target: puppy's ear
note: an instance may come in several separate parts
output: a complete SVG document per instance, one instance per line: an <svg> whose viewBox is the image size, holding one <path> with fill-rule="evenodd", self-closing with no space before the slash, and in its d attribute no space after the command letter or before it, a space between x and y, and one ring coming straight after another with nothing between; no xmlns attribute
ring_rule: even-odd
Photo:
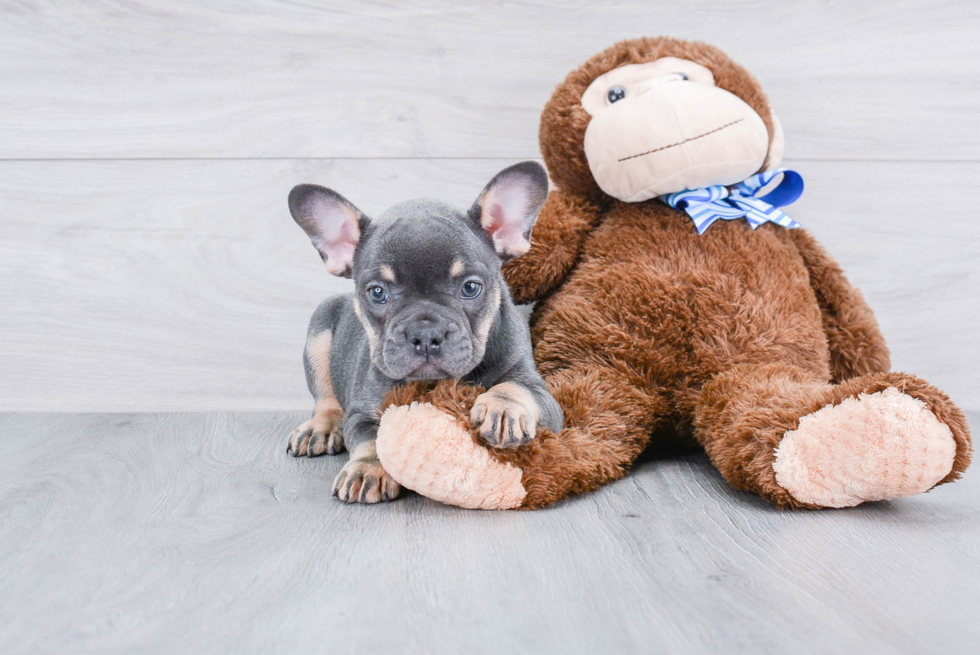
<svg viewBox="0 0 980 655"><path fill-rule="evenodd" d="M332 274L343 277L350 277L354 252L360 238L362 227L366 227L368 219L352 204L341 195L330 189L316 185L304 184L292 188L287 202L294 221L305 231L320 254L328 271Z"/></svg>
<svg viewBox="0 0 980 655"><path fill-rule="evenodd" d="M529 251L531 230L547 198L548 192L548 178L545 170L538 162L526 161L507 168L496 175L484 189L470 210L470 217L477 221L492 240L497 253L504 261L517 257Z"/></svg>

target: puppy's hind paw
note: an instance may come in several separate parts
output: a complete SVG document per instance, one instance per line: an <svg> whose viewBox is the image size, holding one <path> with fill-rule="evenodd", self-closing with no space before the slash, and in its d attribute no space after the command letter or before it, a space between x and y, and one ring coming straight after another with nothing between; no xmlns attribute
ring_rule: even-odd
<svg viewBox="0 0 980 655"><path fill-rule="evenodd" d="M328 410L317 414L312 418L302 424L290 434L287 445L287 453L295 457L307 456L313 457L325 454L334 455L338 454L344 450L344 441L340 426L343 415L340 410Z"/></svg>

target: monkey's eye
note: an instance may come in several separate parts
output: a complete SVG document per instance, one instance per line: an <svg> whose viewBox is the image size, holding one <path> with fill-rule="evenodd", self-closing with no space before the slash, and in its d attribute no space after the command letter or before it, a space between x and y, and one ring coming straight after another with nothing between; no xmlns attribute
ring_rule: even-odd
<svg viewBox="0 0 980 655"><path fill-rule="evenodd" d="M460 295L462 298L471 299L478 297L482 293L483 285L475 280L471 280L464 283L461 290Z"/></svg>
<svg viewBox="0 0 980 655"><path fill-rule="evenodd" d="M608 104L612 104L618 102L626 97L626 90L621 86L616 86L609 89L607 93L606 99Z"/></svg>
<svg viewBox="0 0 980 655"><path fill-rule="evenodd" d="M367 294L369 298L373 303L380 304L387 302L388 298L388 293L384 288L378 285L367 288Z"/></svg>

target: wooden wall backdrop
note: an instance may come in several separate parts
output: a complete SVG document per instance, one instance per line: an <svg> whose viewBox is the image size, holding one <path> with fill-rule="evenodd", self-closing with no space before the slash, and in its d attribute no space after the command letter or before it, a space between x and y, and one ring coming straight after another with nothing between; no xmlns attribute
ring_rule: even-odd
<svg viewBox="0 0 980 655"><path fill-rule="evenodd" d="M705 40L723 48L760 78L787 130L787 161L807 178L808 191L792 212L834 252L877 310L898 368L913 371L944 388L967 409L980 409L980 347L977 340L980 227L974 194L980 165L980 4L965 2L710 2L685 0L511 4L444 2L168 2L0 0L0 410L103 411L308 408L299 356L308 315L321 297L347 288L323 272L316 254L288 216L284 199L292 184L309 181L332 185L371 213L405 197L434 194L466 205L495 171L518 160L539 157L536 136L539 113L555 84L584 59L623 37L664 34Z"/></svg>

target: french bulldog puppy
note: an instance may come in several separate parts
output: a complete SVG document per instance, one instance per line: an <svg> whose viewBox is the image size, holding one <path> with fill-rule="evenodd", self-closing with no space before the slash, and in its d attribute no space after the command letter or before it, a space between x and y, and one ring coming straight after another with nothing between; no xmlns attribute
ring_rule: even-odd
<svg viewBox="0 0 980 655"><path fill-rule="evenodd" d="M355 292L324 300L311 317L304 357L308 386L316 402L312 417L289 435L287 452L297 457L350 452L350 459L333 482L333 494L346 503L376 503L397 498L401 488L384 470L375 454L379 407L387 392L403 381L455 378L487 388L474 405L470 416L482 439L497 448L515 448L532 440L539 425L558 432L563 425L563 413L535 369L527 321L515 307L500 271L501 263L528 251L531 230L548 194L548 179L542 165L526 161L501 171L488 183L468 212L434 199L415 199L395 205L376 218L369 218L337 192L317 185L297 185L289 195L289 212L310 238L331 274L353 278Z"/></svg>

